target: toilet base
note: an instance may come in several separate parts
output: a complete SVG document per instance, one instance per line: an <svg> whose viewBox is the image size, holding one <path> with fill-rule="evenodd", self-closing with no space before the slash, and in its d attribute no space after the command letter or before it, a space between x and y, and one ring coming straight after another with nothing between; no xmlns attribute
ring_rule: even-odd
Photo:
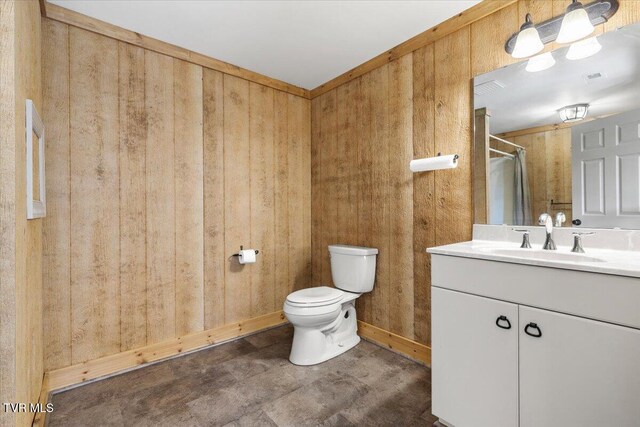
<svg viewBox="0 0 640 427"><path fill-rule="evenodd" d="M298 327L294 325L294 336L289 360L294 364L304 366L319 364L340 355L354 347L359 343L361 339L357 334L357 324L355 308L352 303L346 303L341 311L339 318L324 330L311 328Z"/></svg>

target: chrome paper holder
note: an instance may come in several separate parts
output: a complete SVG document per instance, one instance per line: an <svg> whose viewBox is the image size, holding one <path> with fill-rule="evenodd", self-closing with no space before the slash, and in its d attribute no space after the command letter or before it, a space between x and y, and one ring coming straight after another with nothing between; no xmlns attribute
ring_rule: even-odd
<svg viewBox="0 0 640 427"><path fill-rule="evenodd" d="M232 257L239 257L240 255L240 253L236 253L232 255L230 256ZM255 253L256 255L259 254L259 250L255 250ZM243 249L243 245L240 246L240 251L244 250Z"/></svg>

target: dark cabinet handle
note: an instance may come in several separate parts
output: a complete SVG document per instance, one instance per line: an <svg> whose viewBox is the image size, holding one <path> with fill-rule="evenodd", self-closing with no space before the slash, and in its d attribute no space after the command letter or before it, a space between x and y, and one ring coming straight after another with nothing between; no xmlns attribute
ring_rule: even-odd
<svg viewBox="0 0 640 427"><path fill-rule="evenodd" d="M583 222L579 219L574 219L573 221L572 219L572 224L578 226L580 226L582 223Z"/></svg>
<svg viewBox="0 0 640 427"><path fill-rule="evenodd" d="M530 336L538 338L542 336L542 334L541 330L536 323L531 322L525 326L524 332ZM530 329L534 331L534 334L529 331Z"/></svg>
<svg viewBox="0 0 640 427"><path fill-rule="evenodd" d="M504 329L511 329L511 324L507 317L503 315L501 316L499 316L496 320L496 325L501 328ZM506 322L506 325L500 323L502 322Z"/></svg>

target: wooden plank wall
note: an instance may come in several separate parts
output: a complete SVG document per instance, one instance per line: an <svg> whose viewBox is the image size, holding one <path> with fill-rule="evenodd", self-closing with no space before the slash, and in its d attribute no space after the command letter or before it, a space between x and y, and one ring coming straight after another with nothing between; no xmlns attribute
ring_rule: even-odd
<svg viewBox="0 0 640 427"><path fill-rule="evenodd" d="M472 113L472 77L515 62L503 49L505 40L518 29L528 11L535 21L544 20L563 12L569 0L539 1L521 0L409 54L405 55L312 99L312 245L313 251L312 284L331 284L327 245L334 243L366 245L379 248L376 284L373 292L358 299L358 316L362 321L424 344L430 344L430 262L425 247L470 240L473 219L471 175ZM438 152L461 155L458 169L416 174L409 174L409 159L436 155ZM619 12L604 27L604 32L640 19L640 2L622 0Z"/></svg>
<svg viewBox="0 0 640 427"><path fill-rule="evenodd" d="M0 81L0 107L3 112L0 116L0 274L0 312L0 400L7 402L14 398L16 385L16 348L15 343L16 323L16 267L15 263L16 219L16 172L15 157L16 147L15 74L15 55L14 46L15 32L14 3L9 0L0 0ZM0 411L0 425L15 425L15 414Z"/></svg>
<svg viewBox="0 0 640 427"><path fill-rule="evenodd" d="M278 311L290 291L309 285L311 266L311 203L310 100L45 18L43 22L43 70L45 122L47 129L47 192L49 213L44 229L45 354L48 371ZM259 248L258 264L242 267L230 256L242 246Z"/></svg>
<svg viewBox="0 0 640 427"><path fill-rule="evenodd" d="M19 2L15 5L17 37L16 44L16 89L16 197L16 289L16 402L38 402L43 376L43 315L42 311L43 297L42 287L43 273L42 257L43 249L43 219L26 220L26 187L25 152L24 148L25 140L24 124L25 120L25 99L32 99L39 112L43 112L41 66L41 32L39 3L35 2ZM33 413L20 413L17 417L18 425L30 425L34 417Z"/></svg>
<svg viewBox="0 0 640 427"><path fill-rule="evenodd" d="M0 402L38 402L43 377L42 292L42 219L26 220L26 186L25 113L26 99L31 99L39 113L43 114L41 76L40 11L38 1L24 2L0 1L0 103L2 110L0 121L0 340ZM35 414L27 412L14 413L0 409L0 425L30 426Z"/></svg>
<svg viewBox="0 0 640 427"><path fill-rule="evenodd" d="M523 0L346 83L312 101L51 20L43 20L43 76L45 121L47 126L48 216L44 225L44 301L46 369L55 369L278 310L289 291L312 284L332 284L326 245L334 242L379 247L376 289L357 301L361 320L422 343L430 343L429 259L425 247L470 239L471 229L471 77L514 61L502 51L503 41L519 27L521 19L528 10L539 21L561 12L568 2L563 0L544 2ZM438 152L461 154L461 165L455 170L412 175L406 166L411 158L434 155ZM260 263L243 269L226 258L242 244L261 248ZM640 19L638 5L623 0L620 10L604 30Z"/></svg>

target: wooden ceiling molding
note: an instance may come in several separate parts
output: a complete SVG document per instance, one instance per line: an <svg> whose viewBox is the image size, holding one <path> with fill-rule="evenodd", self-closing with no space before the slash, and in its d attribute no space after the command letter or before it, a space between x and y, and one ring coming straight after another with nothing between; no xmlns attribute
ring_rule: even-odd
<svg viewBox="0 0 640 427"><path fill-rule="evenodd" d="M518 0L486 0L423 32L358 66L323 84L312 90L308 90L234 65L223 61L182 48L108 23L50 3L45 0L40 0L43 4L43 13L47 18L113 38L137 46L241 78L308 99L312 99L365 74L398 58L425 46L495 12L516 2Z"/></svg>
<svg viewBox="0 0 640 427"><path fill-rule="evenodd" d="M496 12L512 4L517 2L517 0L485 0L476 5L456 15L440 24L425 31L381 54L310 91L311 99L321 95L339 86L363 75L398 58L430 44L472 23Z"/></svg>
<svg viewBox="0 0 640 427"><path fill-rule="evenodd" d="M194 52L190 50L143 35L76 12L45 1L47 18L99 34L156 52L199 65L253 82L308 99L310 95L309 90L295 86L214 58Z"/></svg>

